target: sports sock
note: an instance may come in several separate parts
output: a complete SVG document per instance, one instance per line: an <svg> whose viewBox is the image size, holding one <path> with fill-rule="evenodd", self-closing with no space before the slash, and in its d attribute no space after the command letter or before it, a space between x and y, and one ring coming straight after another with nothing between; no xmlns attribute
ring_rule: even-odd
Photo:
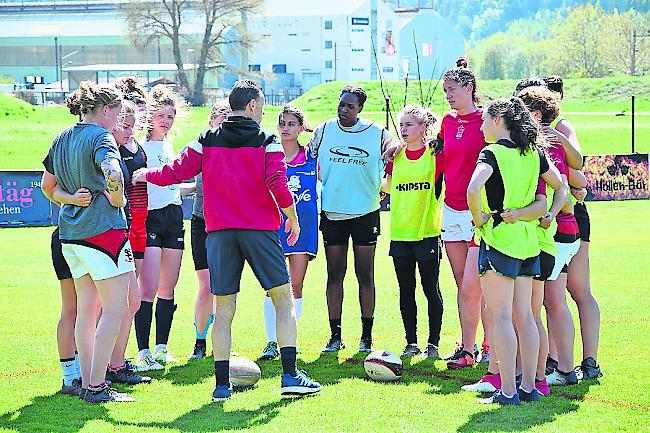
<svg viewBox="0 0 650 433"><path fill-rule="evenodd" d="M174 299L168 299L158 298L156 305L155 320L156 318L156 345L162 344L166 345L167 344L172 323L174 312L176 308L174 304Z"/></svg>
<svg viewBox="0 0 650 433"><path fill-rule="evenodd" d="M196 340L201 339L205 340L210 326L213 323L214 319L214 314L211 314L207 323L206 324L205 329L201 332L199 332L197 325L196 314L195 317L194 323L195 327L196 335Z"/></svg>
<svg viewBox="0 0 650 433"><path fill-rule="evenodd" d="M280 348L280 352L283 372L284 374L288 374L292 376L296 376L296 356L297 352L296 347L289 346Z"/></svg>
<svg viewBox="0 0 650 433"><path fill-rule="evenodd" d="M264 299L263 309L264 315L264 321L267 337L267 341L272 342L270 341L277 342L276 327L276 312L272 300L269 296L265 296Z"/></svg>
<svg viewBox="0 0 650 433"><path fill-rule="evenodd" d="M301 318L302 317L303 305L303 298L294 298L294 305L296 317L297 320Z"/></svg>
<svg viewBox="0 0 650 433"><path fill-rule="evenodd" d="M124 368L125 368L126 364L124 361L121 365L108 365L108 370L112 372L116 372Z"/></svg>
<svg viewBox="0 0 650 433"><path fill-rule="evenodd" d="M195 346L198 347L204 348L204 350L207 346L207 343L205 338L201 339L197 338L195 342Z"/></svg>
<svg viewBox="0 0 650 433"><path fill-rule="evenodd" d="M372 337L372 330L374 319L373 317L363 317L361 318L362 324L362 334L361 338L364 339L366 338L371 339Z"/></svg>
<svg viewBox="0 0 650 433"><path fill-rule="evenodd" d="M337 318L339 319L331 319L329 320L330 324L331 336L334 338L341 338L341 318Z"/></svg>
<svg viewBox="0 0 650 433"><path fill-rule="evenodd" d="M63 382L65 386L71 386L73 380L78 378L75 366L75 358L67 358L65 359L60 359L60 363L63 375Z"/></svg>
<svg viewBox="0 0 650 433"><path fill-rule="evenodd" d="M230 386L229 379L229 360L219 360L214 362L215 375L216 381L216 386Z"/></svg>
<svg viewBox="0 0 650 433"><path fill-rule="evenodd" d="M78 352L76 350L75 352L75 357L74 355L75 364L76 378L81 378L81 374L79 360Z"/></svg>
<svg viewBox="0 0 650 433"><path fill-rule="evenodd" d="M143 300L137 313L136 314L134 319L137 343L139 351L149 348L149 339L152 320L153 302Z"/></svg>

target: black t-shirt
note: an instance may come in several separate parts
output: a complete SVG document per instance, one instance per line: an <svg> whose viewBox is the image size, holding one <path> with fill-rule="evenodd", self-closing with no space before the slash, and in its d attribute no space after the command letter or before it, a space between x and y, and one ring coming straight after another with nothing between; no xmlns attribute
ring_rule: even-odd
<svg viewBox="0 0 650 433"><path fill-rule="evenodd" d="M485 184L486 194L489 207L496 212L492 215L495 220L494 226L498 225L502 220L499 214L505 210L503 205L505 194L504 184L497 161L496 157L493 152L488 149L484 149L479 153L478 163L484 163L490 165L494 171ZM546 173L549 169L549 163L543 150L539 149L537 150L540 160L540 175ZM515 148L516 144L509 140L503 139L497 141L496 145L502 145L511 148Z"/></svg>

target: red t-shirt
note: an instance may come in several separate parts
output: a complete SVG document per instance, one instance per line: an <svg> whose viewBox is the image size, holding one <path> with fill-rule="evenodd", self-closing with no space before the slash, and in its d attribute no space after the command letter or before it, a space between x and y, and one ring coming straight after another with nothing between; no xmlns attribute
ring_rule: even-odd
<svg viewBox="0 0 650 433"><path fill-rule="evenodd" d="M560 172L562 174L568 177L568 167L566 161L566 157L564 149L560 143L551 140L547 149L547 153L549 157L549 160L553 162ZM556 219L558 226L557 233L572 235L576 235L580 232L574 214L561 212L557 215Z"/></svg>
<svg viewBox="0 0 650 433"><path fill-rule="evenodd" d="M426 150L430 150L426 146L417 150L413 150L405 149L405 156L410 160L416 160L420 158L424 154ZM444 163L444 158L441 152L440 154L436 155L436 168L435 179L437 180L443 171ZM392 176L393 170L393 161L388 162L385 168L385 173Z"/></svg>
<svg viewBox="0 0 650 433"><path fill-rule="evenodd" d="M536 193L536 195L545 195L546 197L546 185L542 177L540 177L538 181L538 185Z"/></svg>
<svg viewBox="0 0 650 433"><path fill-rule="evenodd" d="M486 145L483 133L480 129L482 122L482 109L463 116L454 111L447 113L443 118L439 135L444 140L444 148L445 204L455 210L461 211L469 209L467 202L467 189L478 159L479 153Z"/></svg>

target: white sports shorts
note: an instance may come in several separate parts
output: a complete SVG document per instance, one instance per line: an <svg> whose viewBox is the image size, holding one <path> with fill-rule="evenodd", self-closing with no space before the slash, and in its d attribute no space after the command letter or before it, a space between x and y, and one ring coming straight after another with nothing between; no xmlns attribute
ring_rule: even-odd
<svg viewBox="0 0 650 433"><path fill-rule="evenodd" d="M565 265L568 265L572 258L578 251L580 247L580 239L579 239L571 243L562 243L556 242L558 252L555 258L555 264L552 272L548 280L557 280Z"/></svg>
<svg viewBox="0 0 650 433"><path fill-rule="evenodd" d="M444 242L453 242L464 241L469 242L472 238L474 234L474 226L472 222L472 213L468 210L458 211L451 208L445 204L443 204L442 227L442 232L441 237Z"/></svg>
<svg viewBox="0 0 650 433"><path fill-rule="evenodd" d="M96 281L111 278L134 270L134 259L130 244L125 230L111 229L94 237L82 240L62 240L62 249L63 255L71 271L72 277L76 279L88 274Z"/></svg>

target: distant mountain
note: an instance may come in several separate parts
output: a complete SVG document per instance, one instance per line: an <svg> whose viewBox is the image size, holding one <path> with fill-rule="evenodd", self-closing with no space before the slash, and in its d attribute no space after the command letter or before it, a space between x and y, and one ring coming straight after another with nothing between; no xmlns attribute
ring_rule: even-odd
<svg viewBox="0 0 650 433"><path fill-rule="evenodd" d="M474 42L500 31L505 31L511 22L523 19L533 19L540 16L546 17L550 16L565 15L568 8L588 3L594 3L593 1L579 0L384 0L394 8L408 9L415 8L433 8L452 23L465 37ZM647 12L650 8L650 0L597 0L597 4L607 11L614 9L623 12L633 8L640 12Z"/></svg>

